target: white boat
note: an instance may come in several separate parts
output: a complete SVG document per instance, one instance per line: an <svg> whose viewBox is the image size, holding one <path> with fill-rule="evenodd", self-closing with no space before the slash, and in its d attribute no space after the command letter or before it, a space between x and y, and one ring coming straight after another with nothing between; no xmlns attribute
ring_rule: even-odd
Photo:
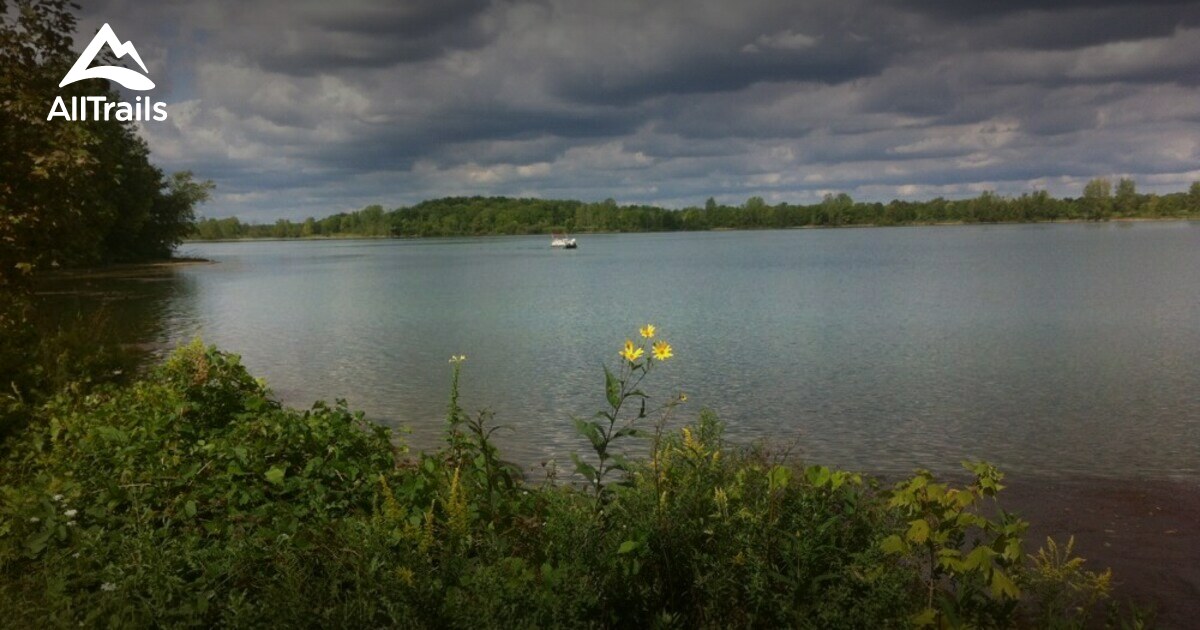
<svg viewBox="0 0 1200 630"><path fill-rule="evenodd" d="M552 237L551 246L555 248L573 249L577 247L576 239L569 237L565 234L552 233Z"/></svg>

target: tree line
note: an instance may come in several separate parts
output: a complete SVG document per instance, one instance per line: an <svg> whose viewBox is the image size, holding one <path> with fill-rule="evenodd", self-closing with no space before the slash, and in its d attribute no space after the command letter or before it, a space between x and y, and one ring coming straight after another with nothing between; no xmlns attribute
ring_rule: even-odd
<svg viewBox="0 0 1200 630"><path fill-rule="evenodd" d="M1064 221L1100 221L1125 218L1177 218L1200 217L1200 182L1193 183L1188 191L1160 195L1138 193L1133 179L1120 179L1115 186L1106 177L1089 181L1078 198L1055 198L1043 190L1010 197L987 191L974 198L952 200L939 197L928 201L855 202L847 193L826 195L822 201L808 205L783 203L772 205L756 195L740 205L718 204L712 197L701 207L670 209L648 205L620 205L611 198L597 203L569 200L497 197L447 197L387 211L380 204L319 219L311 217L299 222L281 219L272 224L245 223L235 217L200 219L190 237L199 240L376 236L409 237L520 234L542 234L554 231L583 232L624 232L890 225Z"/></svg>

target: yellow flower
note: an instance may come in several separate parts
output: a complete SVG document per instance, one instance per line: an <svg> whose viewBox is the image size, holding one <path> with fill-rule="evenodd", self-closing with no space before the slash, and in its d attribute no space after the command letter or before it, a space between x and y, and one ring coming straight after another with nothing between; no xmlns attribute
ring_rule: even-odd
<svg viewBox="0 0 1200 630"><path fill-rule="evenodd" d="M648 339L654 337L656 331L656 327L652 324L647 324L647 325L639 329L641 336Z"/></svg>
<svg viewBox="0 0 1200 630"><path fill-rule="evenodd" d="M672 347L665 341L661 340L653 343L653 354L655 359L664 360L671 358L673 356Z"/></svg>
<svg viewBox="0 0 1200 630"><path fill-rule="evenodd" d="M632 341L627 339L623 351L619 353L622 356L629 361L633 362L640 358L645 351L639 347L635 347Z"/></svg>

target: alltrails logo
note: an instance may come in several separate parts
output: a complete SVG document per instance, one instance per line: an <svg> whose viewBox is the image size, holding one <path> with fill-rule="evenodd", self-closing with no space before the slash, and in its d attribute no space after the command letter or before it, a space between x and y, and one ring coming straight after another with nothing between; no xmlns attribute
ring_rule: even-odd
<svg viewBox="0 0 1200 630"><path fill-rule="evenodd" d="M147 77L148 71L132 42L121 42L109 24L105 23L60 83L60 88L80 80L96 78L111 80L133 91L146 91L154 88L155 84ZM141 121L162 121L167 119L166 103L155 102L150 97L137 96L134 103L120 101L111 103L106 96L71 97L69 108L62 96L57 96L46 120L61 117L71 121L96 120ZM146 75L125 67L103 65L90 67L96 56L106 44L118 58L131 57Z"/></svg>

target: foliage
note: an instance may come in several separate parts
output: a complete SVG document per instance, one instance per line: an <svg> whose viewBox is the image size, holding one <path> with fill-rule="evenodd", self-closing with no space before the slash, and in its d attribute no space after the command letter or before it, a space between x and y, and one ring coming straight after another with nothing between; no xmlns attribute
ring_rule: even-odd
<svg viewBox="0 0 1200 630"><path fill-rule="evenodd" d="M105 80L90 80L57 87L76 57L71 35L76 27L75 6L67 0L0 0L0 290L40 268L164 258L191 228L193 207L204 200L211 183L194 183L189 172L167 178L149 162L149 152L134 123L115 120L49 121L46 116L55 97L100 96L119 101L119 95Z"/></svg>
<svg viewBox="0 0 1200 630"><path fill-rule="evenodd" d="M1048 538L1045 545L1035 554L1030 556L1030 569L1022 574L1022 587L1036 594L1035 598L1038 608L1034 617L1042 627L1084 628L1097 604L1110 597L1112 590L1112 570L1095 573L1084 569L1085 559L1073 555L1074 539L1072 535L1065 546L1060 547L1052 538Z"/></svg>
<svg viewBox="0 0 1200 630"><path fill-rule="evenodd" d="M69 390L78 396L94 385L130 374L137 355L119 346L103 314L70 323L39 315L32 294L34 273L48 268L165 258L192 228L194 208L207 199L212 182L196 182L188 171L167 178L149 162L148 146L137 136L135 123L115 120L47 121L47 113L56 94L66 99L83 95L120 97L107 81L89 80L58 88L59 81L76 59L71 35L76 29L75 5L66 0L0 0L0 440L27 423L35 409L58 391ZM109 50L101 61L114 63Z"/></svg>
<svg viewBox="0 0 1200 630"><path fill-rule="evenodd" d="M45 420L22 435L3 464L0 561L11 587L61 598L62 608L43 611L47 619L62 619L56 615L99 615L119 624L175 623L204 618L211 598L218 594L236 598L237 586L221 585L267 560L275 547L300 534L312 535L311 523L328 524L345 515L369 511L376 497L376 479L394 467L389 432L345 408L320 404L303 414L283 409L269 399L267 391L240 366L236 358L196 344L182 349L150 377L127 388L102 387L83 397L61 396L47 406ZM13 609L16 592L5 590L5 609ZM146 597L137 604L122 603L131 592ZM221 606L236 606L229 598Z"/></svg>
<svg viewBox="0 0 1200 630"><path fill-rule="evenodd" d="M612 198L596 203L568 200L492 197L455 197L424 201L414 206L386 211L377 204L359 211L297 222L281 219L273 224L245 224L235 217L201 219L191 237L199 240L274 238L376 236L416 237L509 234L544 234L554 231L585 232L634 232L726 229L751 229L952 223L1034 222L1068 220L1105 220L1113 218L1183 218L1200 216L1200 189L1194 184L1188 193L1138 194L1133 180L1121 179L1114 197L1107 178L1089 181L1081 198L1053 198L1044 190L1008 198L986 191L976 198L952 200L938 198L926 201L891 200L888 204L856 202L847 194L828 195L815 205L769 204L761 197L752 197L740 206L720 204L710 197L704 207L691 207L675 210L645 205L618 205Z"/></svg>
<svg viewBox="0 0 1200 630"><path fill-rule="evenodd" d="M896 485L889 502L906 520L906 532L885 537L880 546L888 553L908 557L918 568L926 592L925 607L911 619L916 626L997 626L1013 616L1020 594L1013 577L1022 557L1021 542L1028 524L1001 511L998 520L990 520L978 511L981 499L994 497L1002 488L1002 474L989 464L964 462L964 467L973 473L974 481L963 489L936 482L929 471L920 471L912 478Z"/></svg>
<svg viewBox="0 0 1200 630"><path fill-rule="evenodd" d="M19 292L0 290L0 421L0 448L4 445L6 438L24 426L47 400L62 392L77 396L86 395L92 388L106 384L125 382L134 374L143 357L142 352L121 343L121 335L111 315L103 309L93 313L49 317L26 295Z"/></svg>
<svg viewBox="0 0 1200 630"><path fill-rule="evenodd" d="M538 626L609 627L897 627L926 622L947 625L1083 624L1093 605L1108 595L1109 575L1084 572L1076 558L1052 545L1024 563L1019 550L1024 523L1001 512L999 519L984 518L982 506L1000 491L1000 474L987 464L972 465L974 482L956 489L923 472L888 489L860 475L819 466L798 467L761 448L736 448L724 442L721 422L708 410L679 431L627 432L622 439L650 436L647 457L605 460L618 480L584 486L526 479L498 456L487 412L471 417L461 407L457 386L465 357L453 357L445 449L410 456L389 431L339 403L298 411L282 408L236 358L194 342L131 386L99 385L87 393L65 392L44 405L0 461L0 611L16 626L453 627ZM611 447L621 428L646 418L638 385L655 364L673 356L659 339L646 352L631 342L621 352L622 367L605 377L609 413L590 426L607 434L591 445ZM668 411L685 400L679 395L662 407Z"/></svg>

